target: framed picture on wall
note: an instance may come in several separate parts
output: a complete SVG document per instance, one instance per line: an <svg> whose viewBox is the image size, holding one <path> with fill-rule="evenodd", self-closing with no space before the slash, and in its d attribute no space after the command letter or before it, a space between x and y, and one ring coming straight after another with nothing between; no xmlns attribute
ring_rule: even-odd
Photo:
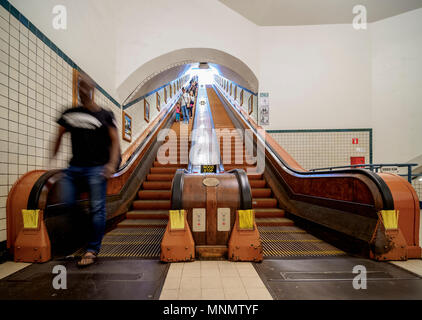
<svg viewBox="0 0 422 320"><path fill-rule="evenodd" d="M149 122L150 120L150 105L146 99L144 99L144 118L146 122Z"/></svg>
<svg viewBox="0 0 422 320"><path fill-rule="evenodd" d="M156 106L158 111L160 111L161 98L158 92L156 94Z"/></svg>
<svg viewBox="0 0 422 320"><path fill-rule="evenodd" d="M243 88L240 93L240 106L244 105L243 104Z"/></svg>
<svg viewBox="0 0 422 320"><path fill-rule="evenodd" d="M238 99L237 98L237 86L234 86L234 100Z"/></svg>
<svg viewBox="0 0 422 320"><path fill-rule="evenodd" d="M232 83L230 83L230 97L232 94Z"/></svg>
<svg viewBox="0 0 422 320"><path fill-rule="evenodd" d="M169 87L170 91L170 99L171 99L173 95L171 83Z"/></svg>
<svg viewBox="0 0 422 320"><path fill-rule="evenodd" d="M173 90L176 95L176 85L177 84L173 83Z"/></svg>
<svg viewBox="0 0 422 320"><path fill-rule="evenodd" d="M164 102L167 103L167 90L168 89L164 88Z"/></svg>
<svg viewBox="0 0 422 320"><path fill-rule="evenodd" d="M128 114L123 111L122 112L122 136L123 140L130 142L131 142L132 138L132 118Z"/></svg>
<svg viewBox="0 0 422 320"><path fill-rule="evenodd" d="M248 100L248 113L249 115L252 114L253 110L253 95L251 95Z"/></svg>

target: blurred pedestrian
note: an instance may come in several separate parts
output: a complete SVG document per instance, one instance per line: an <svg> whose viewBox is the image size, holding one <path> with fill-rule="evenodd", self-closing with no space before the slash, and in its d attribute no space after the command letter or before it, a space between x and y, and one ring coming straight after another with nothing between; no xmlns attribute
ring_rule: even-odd
<svg viewBox="0 0 422 320"><path fill-rule="evenodd" d="M89 189L90 211L92 218L92 227L85 253L78 264L81 268L94 263L100 250L106 224L106 189L107 181L117 169L120 163L120 148L116 121L113 113L98 106L93 99L95 85L85 74L78 79L78 88L81 106L67 109L57 121L59 128L53 152L53 157L57 154L63 135L68 131L71 136L73 157L70 161L68 168L64 170L64 175L61 181L63 201L69 206L75 205L77 193L82 190L77 190L81 182L86 184Z"/></svg>

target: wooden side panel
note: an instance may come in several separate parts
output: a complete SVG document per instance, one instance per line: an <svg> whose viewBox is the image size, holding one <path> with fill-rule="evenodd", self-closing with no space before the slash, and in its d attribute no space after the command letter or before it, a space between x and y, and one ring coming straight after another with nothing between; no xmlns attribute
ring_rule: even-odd
<svg viewBox="0 0 422 320"><path fill-rule="evenodd" d="M23 224L21 210L23 209L27 209L27 205L29 196L34 183L38 180L40 176L46 172L45 170L37 170L35 171L31 171L25 174L16 181L12 187L8 195L6 206L7 226L7 248L12 249L16 239L19 233L23 228Z"/></svg>

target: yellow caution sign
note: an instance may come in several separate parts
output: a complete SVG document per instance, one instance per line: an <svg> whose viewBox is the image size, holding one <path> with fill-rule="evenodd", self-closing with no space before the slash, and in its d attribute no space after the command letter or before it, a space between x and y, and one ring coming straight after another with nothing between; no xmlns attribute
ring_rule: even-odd
<svg viewBox="0 0 422 320"><path fill-rule="evenodd" d="M185 214L185 210L170 210L169 212L170 226L170 230L184 230L185 226L185 219L184 221Z"/></svg>
<svg viewBox="0 0 422 320"><path fill-rule="evenodd" d="M248 210L238 210L239 222L239 229L244 230L253 230L254 226L254 213L252 209Z"/></svg>
<svg viewBox="0 0 422 320"><path fill-rule="evenodd" d="M29 210L23 209L22 212L24 228L27 229L38 229L39 218L39 214L40 210L39 209L35 210Z"/></svg>
<svg viewBox="0 0 422 320"><path fill-rule="evenodd" d="M382 221L386 230L391 230L398 229L398 226L399 212L395 210L382 210L381 213Z"/></svg>

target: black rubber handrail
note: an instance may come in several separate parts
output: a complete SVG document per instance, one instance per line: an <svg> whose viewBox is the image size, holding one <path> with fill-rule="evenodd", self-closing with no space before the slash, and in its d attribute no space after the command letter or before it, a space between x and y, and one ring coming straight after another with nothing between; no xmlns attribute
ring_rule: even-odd
<svg viewBox="0 0 422 320"><path fill-rule="evenodd" d="M171 206L172 210L179 210L183 209L182 202L182 198L184 182L184 176L187 171L184 169L177 169L173 179L172 185L171 196Z"/></svg>
<svg viewBox="0 0 422 320"><path fill-rule="evenodd" d="M252 195L250 186L248 178L246 172L242 169L234 169L227 172L233 174L236 176L239 185L240 191L240 206L241 210L245 210L252 209Z"/></svg>
<svg viewBox="0 0 422 320"><path fill-rule="evenodd" d="M383 179L371 171L367 170L359 169L352 169L324 171L320 171L316 174L315 172L304 171L300 171L296 170L288 165L274 149L266 141L262 141L262 138L257 131L251 124L249 120L245 118L245 116L229 103L227 101L221 94L214 84L213 87L222 102L225 106L230 108L236 112L244 121L247 125L254 133L257 138L259 138L274 159L279 162L279 165L284 166L288 170L295 174L295 175L307 177L316 177L324 175L341 174L361 174L366 176L370 178L375 184L380 191L383 202L383 206L385 210L394 210L394 201L391 192L389 188Z"/></svg>

